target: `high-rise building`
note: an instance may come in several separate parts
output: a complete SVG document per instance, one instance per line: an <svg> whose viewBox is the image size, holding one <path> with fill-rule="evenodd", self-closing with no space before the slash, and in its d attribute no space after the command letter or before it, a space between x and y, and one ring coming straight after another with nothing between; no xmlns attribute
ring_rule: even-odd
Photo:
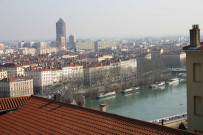
<svg viewBox="0 0 203 135"><path fill-rule="evenodd" d="M203 55L203 47L200 42L200 30L198 25L193 25L192 29L190 31L190 45L184 47L183 49L184 49L186 53L186 57L187 79L187 102L188 130L191 131L198 133L203 134L203 59L202 61Z"/></svg>
<svg viewBox="0 0 203 135"><path fill-rule="evenodd" d="M56 47L60 50L65 50L66 48L66 25L64 21L60 18L56 24Z"/></svg>
<svg viewBox="0 0 203 135"><path fill-rule="evenodd" d="M77 48L75 46L76 39L76 36L74 35L70 35L69 38L69 43L71 48L73 49Z"/></svg>

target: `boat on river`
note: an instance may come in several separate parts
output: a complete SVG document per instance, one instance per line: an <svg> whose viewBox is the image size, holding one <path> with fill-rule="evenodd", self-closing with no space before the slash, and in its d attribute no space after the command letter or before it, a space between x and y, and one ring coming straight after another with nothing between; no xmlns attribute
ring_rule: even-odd
<svg viewBox="0 0 203 135"><path fill-rule="evenodd" d="M98 99L104 98L116 95L116 92L114 90L113 92L103 93L101 93L95 97Z"/></svg>
<svg viewBox="0 0 203 135"><path fill-rule="evenodd" d="M129 89L126 89L122 91L123 94L136 91L140 89L140 86L136 86L138 87L133 87Z"/></svg>
<svg viewBox="0 0 203 135"><path fill-rule="evenodd" d="M179 82L186 82L187 74L185 73L180 73L177 77L179 78Z"/></svg>
<svg viewBox="0 0 203 135"><path fill-rule="evenodd" d="M171 79L165 84L170 85L174 85L179 83L179 78L174 78L172 79Z"/></svg>
<svg viewBox="0 0 203 135"><path fill-rule="evenodd" d="M160 88L165 88L165 82L163 80L162 82L155 84L150 85L149 88L155 89Z"/></svg>

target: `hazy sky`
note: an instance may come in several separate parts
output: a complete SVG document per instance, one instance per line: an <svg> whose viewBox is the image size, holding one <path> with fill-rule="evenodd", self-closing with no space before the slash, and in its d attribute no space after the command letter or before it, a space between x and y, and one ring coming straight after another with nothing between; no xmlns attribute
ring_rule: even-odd
<svg viewBox="0 0 203 135"><path fill-rule="evenodd" d="M127 37L148 36L171 35L188 35L192 24L199 24L201 29L203 29L203 0L0 0L0 41L5 40L22 40L55 39L56 33L55 23L61 18L66 22L67 35L74 34L79 38L118 37Z"/></svg>

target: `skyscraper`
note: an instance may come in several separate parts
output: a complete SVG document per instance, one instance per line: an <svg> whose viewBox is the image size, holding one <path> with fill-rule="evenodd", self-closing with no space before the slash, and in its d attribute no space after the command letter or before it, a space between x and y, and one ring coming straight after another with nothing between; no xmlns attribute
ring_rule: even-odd
<svg viewBox="0 0 203 135"><path fill-rule="evenodd" d="M77 48L75 46L76 39L76 36L74 35L70 35L69 38L69 43L71 48L73 49Z"/></svg>
<svg viewBox="0 0 203 135"><path fill-rule="evenodd" d="M64 21L60 18L56 24L56 46L57 46L59 50L65 50L66 48L66 25Z"/></svg>

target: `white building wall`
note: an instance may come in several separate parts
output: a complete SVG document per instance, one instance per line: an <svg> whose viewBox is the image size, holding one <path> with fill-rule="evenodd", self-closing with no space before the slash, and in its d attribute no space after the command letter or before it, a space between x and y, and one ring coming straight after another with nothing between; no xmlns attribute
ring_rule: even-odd
<svg viewBox="0 0 203 135"><path fill-rule="evenodd" d="M0 97L14 97L25 96L29 96L33 94L33 79L21 78L11 78L6 81L4 80L5 81L0 81ZM13 80L15 81L12 81Z"/></svg>

